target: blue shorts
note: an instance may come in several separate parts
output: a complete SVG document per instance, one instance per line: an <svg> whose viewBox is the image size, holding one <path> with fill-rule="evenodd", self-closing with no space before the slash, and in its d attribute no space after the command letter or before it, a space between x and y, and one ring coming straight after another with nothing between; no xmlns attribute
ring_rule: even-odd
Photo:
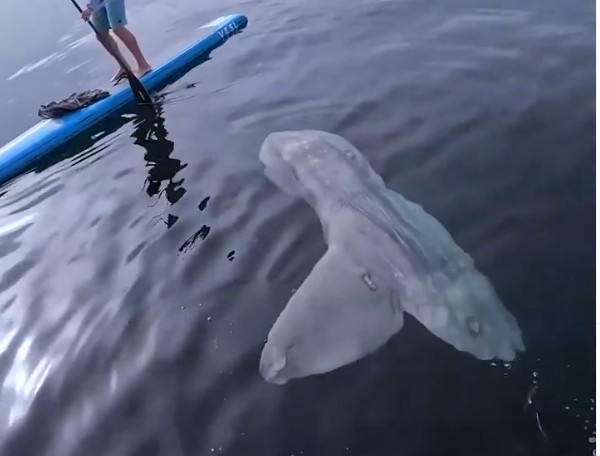
<svg viewBox="0 0 600 456"><path fill-rule="evenodd" d="M107 31L112 28L114 30L115 28L124 27L127 23L125 8L125 0L108 0L105 5L93 13L91 17L91 20L94 26L100 31Z"/></svg>

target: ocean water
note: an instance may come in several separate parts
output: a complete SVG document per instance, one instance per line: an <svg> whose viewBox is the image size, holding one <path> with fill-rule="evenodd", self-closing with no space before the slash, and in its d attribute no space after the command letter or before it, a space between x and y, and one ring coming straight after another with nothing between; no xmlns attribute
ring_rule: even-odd
<svg viewBox="0 0 600 456"><path fill-rule="evenodd" d="M246 14L249 27L162 93L159 119L151 122L132 111L120 113L0 189L0 452L2 456L172 455L291 456L592 455L595 447L595 221L595 4L557 0L527 2L397 1L209 2L128 0L129 22L152 63L160 62L200 36L200 26L224 13ZM391 188L420 205L439 220L494 284L503 302L519 321L528 350L513 363L483 362L451 348L408 316L404 329L375 354L330 373L299 380L282 387L267 384L257 372L260 352L270 326L326 248L316 214L302 201L286 196L264 178L257 151L271 131L313 128L339 133L358 147ZM68 1L7 2L0 17L0 144L35 124L39 105L77 91L104 86L115 69Z"/></svg>

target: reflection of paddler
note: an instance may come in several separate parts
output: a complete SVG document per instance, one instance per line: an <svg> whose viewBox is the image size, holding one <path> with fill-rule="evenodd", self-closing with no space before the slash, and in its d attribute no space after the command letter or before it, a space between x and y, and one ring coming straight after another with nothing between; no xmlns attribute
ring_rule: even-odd
<svg viewBox="0 0 600 456"><path fill-rule="evenodd" d="M168 182L164 190L167 200L172 204L176 204L187 191L182 187L184 178L177 181L173 180L179 171L188 165L177 159L170 156L174 149L174 142L166 138L168 134L162 115L162 107L161 103L156 103L156 116L150 115L141 119L131 136L136 138L135 143L145 149L144 159L149 167L148 175L146 181L148 185L146 189L147 193L151 197L161 192L161 184L164 180Z"/></svg>

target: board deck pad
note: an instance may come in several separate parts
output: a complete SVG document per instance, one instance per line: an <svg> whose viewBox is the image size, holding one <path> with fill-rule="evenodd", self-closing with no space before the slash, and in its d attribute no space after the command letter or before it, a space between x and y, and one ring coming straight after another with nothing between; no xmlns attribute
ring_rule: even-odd
<svg viewBox="0 0 600 456"><path fill-rule="evenodd" d="M106 88L110 96L91 105L57 119L44 120L35 125L7 144L0 148L0 185L24 171L77 135L85 131L119 109L136 100L126 79L119 84ZM206 59L211 52L222 45L232 36L239 33L246 27L248 20L244 15L233 14L219 17L200 27L202 37L185 49L154 67L152 71L139 78L145 88L151 93L162 89L179 78Z"/></svg>

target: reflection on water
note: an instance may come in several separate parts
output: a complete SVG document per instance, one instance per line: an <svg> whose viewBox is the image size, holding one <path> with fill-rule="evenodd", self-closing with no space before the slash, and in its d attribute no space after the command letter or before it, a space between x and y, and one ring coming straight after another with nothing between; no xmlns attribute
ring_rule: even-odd
<svg viewBox="0 0 600 456"><path fill-rule="evenodd" d="M152 196L164 194L171 205L175 204L187 193L183 186L185 179L174 180L178 173L188 165L180 160L171 156L174 150L174 142L168 138L168 133L163 115L164 109L161 101L155 101L156 113L147 112L145 116L138 119L131 137L135 138L134 144L145 148L144 159L149 170L145 185L148 196ZM164 188L162 182L166 182Z"/></svg>
<svg viewBox="0 0 600 456"><path fill-rule="evenodd" d="M210 196L207 196L199 203L198 208L201 211L203 211L206 207L210 198Z"/></svg>
<svg viewBox="0 0 600 456"><path fill-rule="evenodd" d="M188 165L177 158L171 157L175 144L168 138L168 132L165 125L163 100L156 98L154 106L155 110L141 110L136 119L134 130L130 137L135 138L134 144L141 146L145 150L144 159L148 168L148 174L143 184L149 197L164 195L171 206L175 204L185 195L186 190L183 186L185 179L174 180L179 172ZM169 228L173 227L180 218L176 215L170 213L163 217L158 218Z"/></svg>
<svg viewBox="0 0 600 456"><path fill-rule="evenodd" d="M175 148L175 143L168 138L168 131L165 124L163 101L157 100L155 104L155 111L148 111L142 110L138 116L131 137L135 138L134 144L141 146L145 150L144 159L148 168L148 175L145 181L146 193L151 197L164 195L171 206L177 204L186 193L184 186L185 178L176 179L177 174L189 165L171 156ZM203 225L179 247L178 251L184 253L191 249L198 239L205 240L210 231L210 226ZM170 213L160 219L170 230L180 218ZM198 210L203 211L207 206L210 196L206 196L198 205Z"/></svg>
<svg viewBox="0 0 600 456"><path fill-rule="evenodd" d="M204 225L198 230L183 243L179 248L179 252L185 253L192 248L198 239L205 240L208 235L210 231L210 226Z"/></svg>

